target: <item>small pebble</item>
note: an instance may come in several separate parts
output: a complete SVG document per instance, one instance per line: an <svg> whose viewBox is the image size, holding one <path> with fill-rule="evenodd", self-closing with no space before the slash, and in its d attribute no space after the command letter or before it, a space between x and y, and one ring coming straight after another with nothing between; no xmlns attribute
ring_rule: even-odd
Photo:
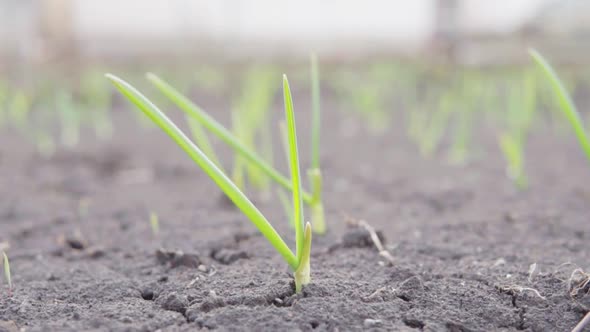
<svg viewBox="0 0 590 332"><path fill-rule="evenodd" d="M247 252L241 250L225 248L221 248L213 251L211 257L220 263L227 265L231 264L240 259L244 259L248 258Z"/></svg>
<svg viewBox="0 0 590 332"><path fill-rule="evenodd" d="M363 323L363 326L366 328L371 328L381 326L382 322L381 320L375 319L365 319Z"/></svg>
<svg viewBox="0 0 590 332"><path fill-rule="evenodd" d="M178 312L184 314L189 304L187 298L179 295L175 292L173 292L165 296L163 300L159 301L162 308L166 310Z"/></svg>

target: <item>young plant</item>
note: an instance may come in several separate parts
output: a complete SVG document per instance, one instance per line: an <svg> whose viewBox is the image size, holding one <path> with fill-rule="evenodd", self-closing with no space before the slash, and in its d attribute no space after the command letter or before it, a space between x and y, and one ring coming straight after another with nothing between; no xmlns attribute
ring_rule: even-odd
<svg viewBox="0 0 590 332"><path fill-rule="evenodd" d="M12 286L11 273L9 261L8 257L5 252L1 252L3 253L3 263L4 275L5 279L8 284L9 288L9 292L12 292Z"/></svg>
<svg viewBox="0 0 590 332"><path fill-rule="evenodd" d="M149 217L150 225L152 232L153 236L157 238L159 235L160 226L159 223L159 219L158 215L155 212L151 211Z"/></svg>
<svg viewBox="0 0 590 332"><path fill-rule="evenodd" d="M233 110L233 117L234 125L238 123L238 128L233 127L235 135L240 139L243 144L251 150L259 153L268 164L272 166L273 159L272 146L270 109L276 92L276 86L274 79L276 76L275 71L269 67L256 67L247 71L242 84L242 90L241 94L234 103ZM256 166L243 161L234 163L234 173L241 174L245 174L249 184L260 190L267 191L271 183L268 177ZM236 159L244 159L237 157L236 155Z"/></svg>
<svg viewBox="0 0 590 332"><path fill-rule="evenodd" d="M126 82L115 76L108 74L106 76L122 94L175 141L194 162L200 166L203 170L219 187L228 197L248 218L258 229L293 270L296 288L296 292L300 292L303 286L310 282L311 225L303 223L302 195L295 124L291 95L287 78L283 75L283 84L285 103L285 112L287 120L289 136L289 160L291 175L291 183L295 224L296 252L292 252L281 237L266 218L235 184L161 111L150 101L138 91Z"/></svg>
<svg viewBox="0 0 590 332"><path fill-rule="evenodd" d="M111 139L113 132L113 127L110 108L112 102L111 97L111 91L108 89L100 68L94 68L89 70L84 71L80 79L80 92L81 102L79 107L85 106L87 112L96 136L98 139Z"/></svg>
<svg viewBox="0 0 590 332"><path fill-rule="evenodd" d="M507 96L508 106L508 115L507 113L508 130L501 134L498 140L499 145L507 163L506 171L509 178L514 181L515 185L520 189L525 189L528 185L525 168L525 163L524 152L529 131L533 122L536 106L536 92L533 78L529 73L525 72L521 82L517 82L520 86L512 86Z"/></svg>
<svg viewBox="0 0 590 332"><path fill-rule="evenodd" d="M467 161L469 157L470 148L472 137L473 115L474 100L471 88L464 79L462 86L461 94L460 98L462 102L456 104L461 106L456 109L455 120L455 128L453 128L453 133L454 133L449 153L449 161L453 164L460 165L464 165Z"/></svg>
<svg viewBox="0 0 590 332"><path fill-rule="evenodd" d="M27 94L24 90L18 90L14 95L11 100L9 107L10 116L13 124L17 129L21 130L25 130L28 124L29 116L32 106L32 100Z"/></svg>
<svg viewBox="0 0 590 332"><path fill-rule="evenodd" d="M80 114L76 109L70 92L63 90L57 93L56 98L56 106L60 115L61 125L61 143L68 147L74 147L79 143L80 131Z"/></svg>
<svg viewBox="0 0 590 332"><path fill-rule="evenodd" d="M575 135L585 154L590 162L590 139L589 135L586 131L583 121L566 89L554 70L544 57L534 49L529 49L529 53L536 64L540 67L550 83L557 98L558 103L565 116L572 127Z"/></svg>
<svg viewBox="0 0 590 332"><path fill-rule="evenodd" d="M288 179L263 159L250 149L233 133L227 129L187 98L167 83L155 75L150 73L147 76L148 80L156 86L160 91L177 105L181 110L201 123L207 129L231 147L246 162L257 167L262 172L271 179L285 189L292 192L293 187L289 179ZM325 229L324 223L323 204L320 199L302 190L302 197L304 202L308 205L311 210L311 223L315 228L320 230ZM317 188L316 192L320 192L322 188Z"/></svg>
<svg viewBox="0 0 590 332"><path fill-rule="evenodd" d="M311 85L312 107L312 114L311 153L311 166L307 173L308 179L310 183L311 193L311 198L310 207L312 218L313 231L319 234L325 234L326 228L324 217L324 211L322 201L322 177L320 167L320 143L321 121L320 96L321 98L319 71L317 57L311 54Z"/></svg>

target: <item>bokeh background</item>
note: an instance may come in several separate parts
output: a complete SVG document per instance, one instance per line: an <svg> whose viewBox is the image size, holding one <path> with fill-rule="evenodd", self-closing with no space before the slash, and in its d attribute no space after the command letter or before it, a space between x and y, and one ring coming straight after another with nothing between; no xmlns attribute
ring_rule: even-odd
<svg viewBox="0 0 590 332"><path fill-rule="evenodd" d="M3 66L9 66L9 61L43 63L65 58L72 59L107 58L127 59L141 57L190 55L220 60L256 57L289 59L304 56L313 50L324 58L347 59L379 55L420 56L431 58L447 58L456 62L481 64L511 61L523 58L522 47L533 44L567 60L581 60L590 34L590 4L583 0L508 0L498 1L474 0L357 1L345 0L316 1L228 0L213 1L169 0L111 0L97 1L75 0L1 0L0 5L0 54Z"/></svg>
<svg viewBox="0 0 590 332"><path fill-rule="evenodd" d="M445 134L467 142L478 122L493 126L493 140L498 133L513 130L510 122L526 107L548 111L540 119L561 119L548 84L533 67L527 49L537 48L559 68L559 73L581 109L585 110L589 73L587 64L590 35L590 3L583 0L509 0L321 1L225 0L213 1L165 0L86 1L82 0L0 0L0 85L1 127L14 129L44 155L50 155L63 146L76 147L85 128L93 128L98 138L110 139L123 103L102 74L112 72L130 81L143 91L149 86L143 76L146 71L157 72L194 100L206 103L209 110L227 119L235 109L279 106L280 73L288 73L295 88L309 89L309 54L318 54L322 75L322 89L328 108L351 111L367 123L371 133L385 132L391 123L404 123L409 136L426 155L431 154ZM436 128L426 144L419 131L430 123L442 124L447 134ZM157 101L166 110L171 104L160 97ZM526 99L535 101L527 106L522 104ZM398 121L391 118L401 115L405 119ZM250 99L244 96L258 94Z"/></svg>

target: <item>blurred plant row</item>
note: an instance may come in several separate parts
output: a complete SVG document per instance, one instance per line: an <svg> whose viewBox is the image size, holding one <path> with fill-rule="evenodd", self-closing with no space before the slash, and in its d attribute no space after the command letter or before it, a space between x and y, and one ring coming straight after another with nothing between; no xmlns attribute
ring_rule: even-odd
<svg viewBox="0 0 590 332"><path fill-rule="evenodd" d="M526 187L524 152L530 132L538 125L546 125L564 132L568 129L550 84L532 63L520 66L485 68L467 68L406 62L385 61L359 65L323 65L322 78L323 111L341 110L363 123L371 136L385 134L396 123L403 123L408 137L426 159L442 153L451 163L464 164L477 155L476 134L483 128L496 135L499 151L506 157L508 175L520 187ZM79 144L81 132L90 129L98 139L110 139L113 134L113 114L122 104L115 100L112 88L104 78L107 66L81 69L68 77L39 73L29 80L8 76L0 79L0 129L12 128L33 145L42 156L49 157L60 147L71 148ZM270 111L280 94L280 67L268 63L249 66L172 66L148 67L169 81L183 94L189 96L211 96L230 100L230 113L232 134L271 165L273 161L273 144ZM584 105L584 97L589 95L590 75L576 68L559 68L559 74L566 88L580 105ZM243 188L246 179L251 186L263 188L268 186L269 179L237 155L229 173L236 184ZM206 153L210 146L199 122L187 118L190 131ZM292 83L295 87L310 89L309 70L293 70ZM122 70L127 78L143 76L143 68ZM163 108L172 107L170 100L162 96L154 102ZM147 129L153 125L138 112L138 118ZM209 152L213 161L221 166L214 153Z"/></svg>

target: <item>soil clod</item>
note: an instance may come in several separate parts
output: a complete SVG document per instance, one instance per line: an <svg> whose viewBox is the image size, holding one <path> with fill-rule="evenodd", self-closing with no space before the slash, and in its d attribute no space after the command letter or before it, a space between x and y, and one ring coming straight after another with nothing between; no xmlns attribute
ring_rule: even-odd
<svg viewBox="0 0 590 332"><path fill-rule="evenodd" d="M382 321L378 319L369 319L369 318L364 320L363 325L366 328L374 328L378 327L382 325Z"/></svg>
<svg viewBox="0 0 590 332"><path fill-rule="evenodd" d="M79 236L75 235L71 235L69 236L62 236L64 237L59 239L59 242L72 249L77 250L81 250L86 249L87 245L83 239Z"/></svg>
<svg viewBox="0 0 590 332"><path fill-rule="evenodd" d="M15 322L13 321L0 321L0 332L18 332L20 331Z"/></svg>
<svg viewBox="0 0 590 332"><path fill-rule="evenodd" d="M425 288L423 282L421 278L417 276L413 276L400 283L397 290L398 296L401 299L407 302L414 300L418 297L423 293Z"/></svg>
<svg viewBox="0 0 590 332"><path fill-rule="evenodd" d="M176 292L172 292L162 298L160 296L157 300L158 304L165 310L173 311L178 312L184 315L189 304L188 299L184 296L180 295Z"/></svg>
<svg viewBox="0 0 590 332"><path fill-rule="evenodd" d="M374 244L369 231L361 227L356 227L348 230L342 237L342 247L347 248L373 248ZM385 242L385 237L381 231L377 231L376 233L381 242Z"/></svg>
<svg viewBox="0 0 590 332"><path fill-rule="evenodd" d="M156 252L156 258L160 264L166 264L173 268L181 266L192 268L198 268L202 263L198 254L186 254L179 250L177 251L173 251L162 249L158 249Z"/></svg>
<svg viewBox="0 0 590 332"><path fill-rule="evenodd" d="M225 248L216 249L212 250L211 254L211 258L222 264L227 265L231 264L235 262L240 259L246 259L249 257L247 252L243 250L237 249Z"/></svg>

